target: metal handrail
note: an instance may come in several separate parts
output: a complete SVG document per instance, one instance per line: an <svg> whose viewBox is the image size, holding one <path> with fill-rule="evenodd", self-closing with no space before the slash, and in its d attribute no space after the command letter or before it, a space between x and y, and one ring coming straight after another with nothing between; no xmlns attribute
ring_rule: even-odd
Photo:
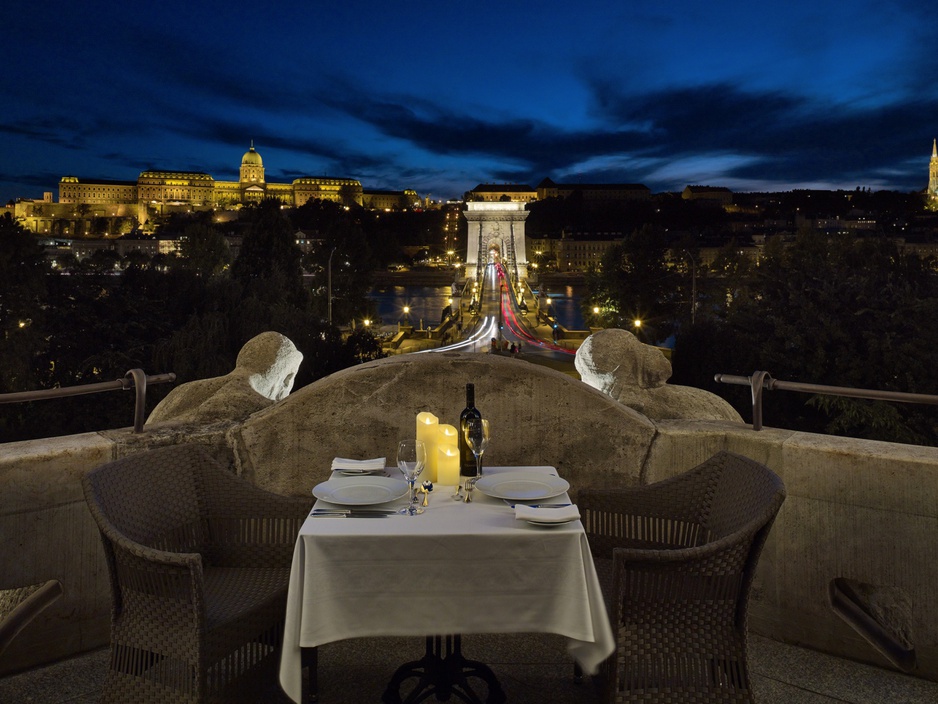
<svg viewBox="0 0 938 704"><path fill-rule="evenodd" d="M0 404L32 401L75 396L97 393L114 390L128 390L132 385L135 389L135 405L134 432L139 433L143 432L146 396L146 391L148 384L170 383L176 380L175 373L168 373L153 375L147 375L140 369L135 368L127 372L123 378L112 381L95 383L76 386L0 394Z"/></svg>
<svg viewBox="0 0 938 704"><path fill-rule="evenodd" d="M776 380L767 371L755 371L751 377L723 374L716 374L713 379L719 383L750 386L752 394L753 420L753 429L757 431L762 429L762 400L763 390L779 390L885 401L938 405L938 395L921 394L853 388Z"/></svg>

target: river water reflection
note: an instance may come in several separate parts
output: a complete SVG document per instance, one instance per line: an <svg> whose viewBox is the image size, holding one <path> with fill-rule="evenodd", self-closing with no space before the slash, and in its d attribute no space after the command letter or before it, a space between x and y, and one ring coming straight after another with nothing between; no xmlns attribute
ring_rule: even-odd
<svg viewBox="0 0 938 704"><path fill-rule="evenodd" d="M421 321L427 326L436 326L441 322L443 309L448 305L451 294L451 286L388 285L374 287L368 295L377 305L377 312L383 326L395 326L404 318L404 307L409 306L409 318L412 325L419 326ZM584 329L585 325L580 307L583 291L577 286L559 286L547 292L555 318L567 329Z"/></svg>

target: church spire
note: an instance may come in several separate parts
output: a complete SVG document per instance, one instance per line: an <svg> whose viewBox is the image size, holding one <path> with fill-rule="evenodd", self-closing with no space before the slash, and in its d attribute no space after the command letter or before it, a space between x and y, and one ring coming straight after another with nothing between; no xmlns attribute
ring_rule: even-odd
<svg viewBox="0 0 938 704"><path fill-rule="evenodd" d="M932 155L929 164L929 173L928 194L933 204L938 202L938 139L933 139L933 146Z"/></svg>

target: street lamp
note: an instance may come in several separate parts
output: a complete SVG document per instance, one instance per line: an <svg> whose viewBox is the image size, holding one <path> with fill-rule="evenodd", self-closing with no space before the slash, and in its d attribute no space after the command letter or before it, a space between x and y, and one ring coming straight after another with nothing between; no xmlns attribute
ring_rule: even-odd
<svg viewBox="0 0 938 704"><path fill-rule="evenodd" d="M684 250L691 262L692 272L692 284L691 307L692 326L695 324L696 302L697 293L696 292L696 260L692 254L687 250Z"/></svg>
<svg viewBox="0 0 938 704"><path fill-rule="evenodd" d="M327 316L329 325L331 326L333 321L332 310L332 278L331 274L332 260L336 247L333 247L330 253L327 266Z"/></svg>

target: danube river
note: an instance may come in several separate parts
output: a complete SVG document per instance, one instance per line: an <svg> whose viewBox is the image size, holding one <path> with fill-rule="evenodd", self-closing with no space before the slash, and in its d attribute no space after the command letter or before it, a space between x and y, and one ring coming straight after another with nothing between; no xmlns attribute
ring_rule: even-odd
<svg viewBox="0 0 938 704"><path fill-rule="evenodd" d="M425 326L436 326L441 322L442 312L451 297L451 289L450 285L438 286L410 285L381 285L373 288L368 297L375 301L382 325L395 325L402 319L404 306L408 306L410 310L409 316L411 323L418 326L422 320ZM580 307L583 292L579 286L555 286L547 294L551 301L551 308L558 322L567 329L584 329L585 325Z"/></svg>

